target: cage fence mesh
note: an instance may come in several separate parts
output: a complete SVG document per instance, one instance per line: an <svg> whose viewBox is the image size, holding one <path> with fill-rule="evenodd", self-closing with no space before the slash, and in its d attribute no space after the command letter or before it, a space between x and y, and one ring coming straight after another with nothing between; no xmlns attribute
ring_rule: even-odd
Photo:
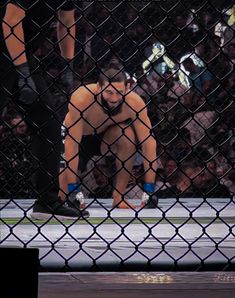
<svg viewBox="0 0 235 298"><path fill-rule="evenodd" d="M118 270L142 267L146 269L167 268L175 270L187 265L196 270L202 270L211 265L219 266L223 270L229 270L234 264L234 222L235 163L234 106L235 77L234 70L235 48L235 7L232 1L185 0L145 1L65 1L52 5L52 1L45 0L38 3L34 0L30 6L24 1L1 1L1 21L0 92L1 96L0 151L1 155L0 166L1 245L19 245L25 247L40 247L41 270L49 267L58 270L100 270L107 268ZM30 216L35 201L42 196L49 196L53 186L59 190L57 182L59 177L61 187L63 174L68 166L64 150L65 138L71 132L66 126L65 120L71 95L79 89L95 90L88 86L95 86L100 75L110 62L117 63L125 73L130 89L142 98L152 126L151 133L157 143L156 191L147 204L136 209L122 210L112 205L112 195L116 188L118 173L124 169L129 171L130 177L123 197L139 206L143 196L146 173L146 157L140 144L135 144L135 152L128 155L134 160L131 172L126 168L126 160L119 160L122 167L117 170L117 156L111 144L105 154L98 155L87 152L87 147L80 146L79 168L77 172L85 202L81 207L90 212L90 217L64 221L53 215L47 220L33 220ZM36 83L36 107L33 99L23 99L18 82L17 62L25 53L30 64L30 73L23 78L31 90L30 76ZM69 62L61 56L60 50L66 38L74 38L75 56ZM21 26L25 32L24 51L11 58L11 42L19 41L17 29ZM64 8L67 4L73 6L75 17L75 25L68 27L61 20L61 11L69 14L70 10ZM13 24L7 13L11 3L21 11L20 22ZM126 141L130 141L123 126L110 114L114 127L119 127ZM102 132L102 122L100 131L90 123L87 117L84 121L92 133ZM136 118L125 125L132 128L140 115L136 112ZM35 187L35 178L43 177L40 187ZM98 112L92 116L92 120L102 118ZM63 35L58 34L59 26L64 27ZM40 5L45 13L37 14ZM52 173L46 165L54 166ZM50 176L50 185L44 184ZM99 133L100 143L105 142ZM60 160L60 176L57 168ZM72 35L71 27L77 32Z"/></svg>

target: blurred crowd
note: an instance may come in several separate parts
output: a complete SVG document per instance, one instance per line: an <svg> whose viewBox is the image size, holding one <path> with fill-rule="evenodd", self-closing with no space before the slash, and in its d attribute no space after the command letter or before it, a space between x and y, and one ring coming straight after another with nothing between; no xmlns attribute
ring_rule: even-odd
<svg viewBox="0 0 235 298"><path fill-rule="evenodd" d="M33 159L30 153L29 147L30 145L30 135L27 124L24 120L20 114L15 113L8 117L6 115L5 118L4 125L0 125L0 131L1 135L0 144L0 198L33 198L34 194L34 188L31 181L31 177L33 174Z"/></svg>
<svg viewBox="0 0 235 298"><path fill-rule="evenodd" d="M77 33L74 89L83 84L95 82L100 71L111 59L116 59L122 64L127 74L131 88L145 100L153 126L153 133L158 142L158 172L156 184L159 198L182 196L191 197L232 197L235 192L235 133L235 108L234 104L235 86L235 74L234 70L235 56L235 6L232 1L216 1L212 4L208 1L205 5L201 5L201 1L181 1L171 10L171 0L157 6L155 1L151 2L140 1L135 3L129 2L121 3L100 1L84 2L77 10ZM9 188L12 195L27 197L33 195L33 188L29 181L33 168L33 160L28 151L30 144L30 133L24 120L11 106L2 115L5 124L0 123L1 153L0 167L2 191L1 197L9 196ZM83 173L85 194L90 197L110 197L115 180L113 174L114 162L108 158L98 162L94 161L88 166L87 173ZM56 112L62 123L64 114L63 107L66 100L57 85L56 78L60 71L55 44L55 27L48 28L50 39L46 40L37 53L37 58L43 57L42 61L49 84L53 82L51 88L58 101ZM129 198L141 197L141 187L144 174L141 157L138 153L127 191ZM89 171L94 166L96 171Z"/></svg>

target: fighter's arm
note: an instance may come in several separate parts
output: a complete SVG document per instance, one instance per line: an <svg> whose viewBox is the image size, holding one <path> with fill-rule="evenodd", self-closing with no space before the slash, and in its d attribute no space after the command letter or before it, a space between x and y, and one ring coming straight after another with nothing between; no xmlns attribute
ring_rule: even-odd
<svg viewBox="0 0 235 298"><path fill-rule="evenodd" d="M67 10L69 11L63 10L59 10L58 15L57 32L57 36L62 57L66 58L67 59L71 59L74 57L75 45L76 35L75 37L76 32L75 19L75 10Z"/></svg>
<svg viewBox="0 0 235 298"><path fill-rule="evenodd" d="M20 65L26 62L27 61L25 51L25 41L23 28L22 23L23 18L24 19L25 15L25 11L21 7L16 4L11 3L7 3L6 10L2 25L4 38L10 57L15 65Z"/></svg>
<svg viewBox="0 0 235 298"><path fill-rule="evenodd" d="M69 105L69 109L65 119L65 124L67 132L65 139L65 152L64 156L66 161L66 179L68 184L73 183L77 183L77 177L79 158L79 144L82 138L83 134L83 129L84 123L82 115L83 109L84 111L85 100L87 96L87 91L84 90L84 88L80 88L75 92L74 92L71 98Z"/></svg>
<svg viewBox="0 0 235 298"><path fill-rule="evenodd" d="M134 120L134 126L137 137L142 149L144 167L145 171L145 183L155 183L155 180L157 164L156 160L157 158L157 146L156 141L151 132L152 126L149 117L148 117L146 105L140 96L134 93L134 105L136 114L136 118Z"/></svg>

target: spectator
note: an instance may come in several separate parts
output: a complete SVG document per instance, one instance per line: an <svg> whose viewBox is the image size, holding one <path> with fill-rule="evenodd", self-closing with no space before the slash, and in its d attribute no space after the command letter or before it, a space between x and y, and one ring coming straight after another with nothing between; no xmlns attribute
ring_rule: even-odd
<svg viewBox="0 0 235 298"><path fill-rule="evenodd" d="M234 4L230 11L230 15L226 22L223 34L223 40L224 38L223 44L226 50L230 43L234 43L235 41L234 33L235 29L235 6Z"/></svg>
<svg viewBox="0 0 235 298"><path fill-rule="evenodd" d="M183 65L185 69L188 73L188 77L190 82L190 86L194 86L201 94L203 96L207 95L212 91L213 83L213 77L211 73L207 70L194 64L193 60L190 58L188 58L183 61Z"/></svg>
<svg viewBox="0 0 235 298"><path fill-rule="evenodd" d="M192 114L183 124L183 126L189 130L190 131L191 139L191 145L194 146L200 141L202 141L205 136L206 138L206 133L208 129L210 129L212 124L218 119L218 115L212 110L206 110L208 111L203 111Z"/></svg>
<svg viewBox="0 0 235 298"><path fill-rule="evenodd" d="M151 96L154 92L154 91L151 84L148 79L146 75L140 67L136 73L137 78L136 87L132 90L134 91L143 98L146 103L149 102Z"/></svg>
<svg viewBox="0 0 235 298"><path fill-rule="evenodd" d="M21 115L17 114L10 119L1 140L0 149L2 155L7 162L2 161L2 166L7 167L2 169L2 174L1 179L3 183L4 180L4 185L2 184L5 194L5 198L7 198L6 195L10 198L32 198L33 196L31 178L33 171L32 160L30 152L29 153L30 141L27 123L23 119Z"/></svg>
<svg viewBox="0 0 235 298"><path fill-rule="evenodd" d="M202 197L202 194L198 187L195 184L195 182L199 174L200 174L201 168L200 164L196 161L190 159L186 160L181 164L177 174L175 174L174 181L176 186L177 192L176 190L177 196L182 197L193 198Z"/></svg>
<svg viewBox="0 0 235 298"><path fill-rule="evenodd" d="M10 187L9 189L9 182L11 178L11 176L10 165L8 161L7 162L4 155L3 157L1 153L0 158L0 198L3 199L9 199L9 197L12 197L12 191Z"/></svg>
<svg viewBox="0 0 235 298"><path fill-rule="evenodd" d="M168 73L163 76L166 78L167 84L169 88L169 91L167 92L167 96L171 98L176 98L178 99L183 98L184 94L188 91L187 90L186 86L182 84L177 76L178 75L173 75L172 73Z"/></svg>
<svg viewBox="0 0 235 298"><path fill-rule="evenodd" d="M169 179L176 170L178 168L177 163L174 159L170 158L167 160L166 161L164 167L164 175L166 180L170 180Z"/></svg>
<svg viewBox="0 0 235 298"><path fill-rule="evenodd" d="M172 176L170 180L172 186L168 187L167 189L161 190L157 194L159 198L176 197L201 198L199 197L212 198L217 198L221 197L227 198L231 197L231 194L226 186L221 184L215 175L216 170L214 161L208 164L210 165L205 167L199 158L194 157L193 160L190 156L182 162L177 170Z"/></svg>
<svg viewBox="0 0 235 298"><path fill-rule="evenodd" d="M164 164L164 168L158 168L156 178L156 182L158 193L157 197L174 197L174 192L176 189L175 187L174 174L178 167L176 161L170 157L166 159L166 161L162 164Z"/></svg>
<svg viewBox="0 0 235 298"><path fill-rule="evenodd" d="M157 169L156 178L156 189L158 190L162 189L161 190L165 189L170 186L168 182L166 182L164 169L163 168L159 168Z"/></svg>
<svg viewBox="0 0 235 298"><path fill-rule="evenodd" d="M203 196L208 197L225 197L229 198L231 195L228 188L222 183L221 183L220 179L219 168L217 167L217 163L215 158L212 158L212 156L206 149L198 147L194 152L194 153L199 160L201 160L200 169L201 167L200 172L197 176L194 181L194 185L199 189Z"/></svg>
<svg viewBox="0 0 235 298"><path fill-rule="evenodd" d="M206 168L201 167L201 169L200 173L196 179L195 178L194 184L202 194L203 197L210 198L230 198L231 194L227 186L224 185L220 183L220 181L216 176L208 167ZM216 164L214 164L215 168L214 170L216 173Z"/></svg>
<svg viewBox="0 0 235 298"><path fill-rule="evenodd" d="M229 61L232 68L233 67L234 69L235 59L235 41L234 43L230 43L227 48L227 52Z"/></svg>
<svg viewBox="0 0 235 298"><path fill-rule="evenodd" d="M235 172L234 165L233 163L233 168L221 181L221 183L227 186L229 190L233 197L234 199L235 195Z"/></svg>
<svg viewBox="0 0 235 298"><path fill-rule="evenodd" d="M11 120L10 124L12 128L12 132L16 137L21 138L27 135L28 131L28 127L27 123L23 119L21 115L15 115Z"/></svg>
<svg viewBox="0 0 235 298"><path fill-rule="evenodd" d="M157 197L160 198L178 198L185 197L190 198L201 197L201 193L198 190L198 189L193 186L193 181L198 173L200 172L200 168L191 160L189 162L189 160L182 163L181 163L180 167L175 171L168 181L169 181L170 186L166 187L166 189L160 189L157 193Z"/></svg>

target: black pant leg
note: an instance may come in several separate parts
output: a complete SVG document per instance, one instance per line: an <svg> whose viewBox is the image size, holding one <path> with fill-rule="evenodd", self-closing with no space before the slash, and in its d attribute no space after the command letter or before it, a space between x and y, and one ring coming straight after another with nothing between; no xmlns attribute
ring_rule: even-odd
<svg viewBox="0 0 235 298"><path fill-rule="evenodd" d="M33 73L33 78L40 96L39 101L29 105L23 103L18 100L19 93L17 93L18 77L14 67L9 62L9 65L5 64L4 67L0 67L0 75L1 79L0 88L0 114L8 104L11 103L15 104L16 109L22 114L30 129L31 133L31 150L32 156L35 162L33 180L37 197L45 203L50 204L57 201L59 188L59 174L62 144L61 131L61 123L55 114L53 109L55 105L56 99L50 92L46 81L43 74L40 70L34 71L37 67L35 60L30 62L30 66Z"/></svg>
<svg viewBox="0 0 235 298"><path fill-rule="evenodd" d="M0 115L3 115L5 109L9 108L9 104L16 100L17 96L17 86L18 78L13 65L5 59L6 60L0 59Z"/></svg>
<svg viewBox="0 0 235 298"><path fill-rule="evenodd" d="M32 132L32 140L31 144L32 148L32 154L34 158L36 170L34 176L34 183L39 199L48 204L55 202L58 198L59 184L59 175L61 155L62 145L61 127L62 123L57 118L54 111L55 101L56 100L48 89L48 86L45 80L42 72L38 71L33 76L36 87L40 95L39 101L36 102L30 105L24 105L26 118L25 119L30 125Z"/></svg>

